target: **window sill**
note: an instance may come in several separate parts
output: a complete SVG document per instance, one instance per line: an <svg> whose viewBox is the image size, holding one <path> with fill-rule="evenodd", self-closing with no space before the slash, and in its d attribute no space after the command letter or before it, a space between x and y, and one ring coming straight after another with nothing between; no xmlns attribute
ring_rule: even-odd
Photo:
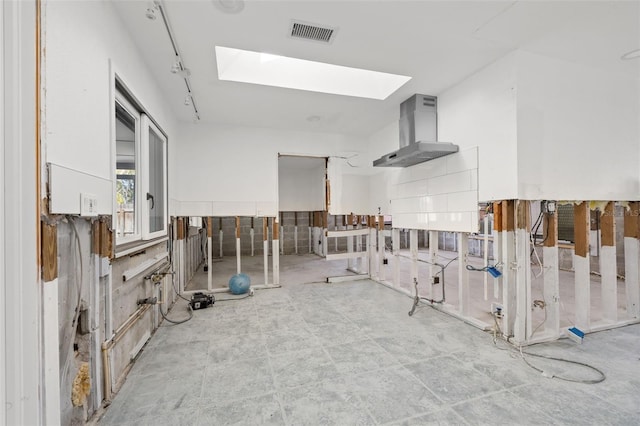
<svg viewBox="0 0 640 426"><path fill-rule="evenodd" d="M159 244L168 240L168 236L164 236L151 240L144 240L125 243L121 245L116 247L115 254L116 259L138 252L155 245Z"/></svg>

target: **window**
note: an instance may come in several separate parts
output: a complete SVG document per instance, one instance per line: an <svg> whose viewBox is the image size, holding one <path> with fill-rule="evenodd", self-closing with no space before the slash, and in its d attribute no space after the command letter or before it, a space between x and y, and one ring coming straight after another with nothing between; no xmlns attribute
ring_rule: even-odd
<svg viewBox="0 0 640 426"><path fill-rule="evenodd" d="M116 232L116 245L163 237L167 232L167 170L166 166L167 150L167 137L140 106L131 101L131 97L119 89L115 102L115 204L114 225Z"/></svg>

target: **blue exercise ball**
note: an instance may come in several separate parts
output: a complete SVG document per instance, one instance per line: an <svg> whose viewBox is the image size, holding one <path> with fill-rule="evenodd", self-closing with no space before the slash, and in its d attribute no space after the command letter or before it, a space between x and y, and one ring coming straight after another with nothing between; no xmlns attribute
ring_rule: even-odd
<svg viewBox="0 0 640 426"><path fill-rule="evenodd" d="M239 273L241 274L236 274L231 277L229 281L229 288L232 294L237 295L244 294L248 292L251 284L249 276L243 273Z"/></svg>

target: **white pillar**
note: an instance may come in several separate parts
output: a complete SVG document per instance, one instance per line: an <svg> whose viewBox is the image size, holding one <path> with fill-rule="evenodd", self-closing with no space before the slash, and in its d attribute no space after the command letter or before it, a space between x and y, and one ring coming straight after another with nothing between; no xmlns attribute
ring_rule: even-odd
<svg viewBox="0 0 640 426"><path fill-rule="evenodd" d="M468 261L468 234L461 232L457 233L458 263L458 283L459 305L459 311L462 316L469 316L469 272L466 268Z"/></svg>
<svg viewBox="0 0 640 426"><path fill-rule="evenodd" d="M295 226L294 227L294 250L295 254L298 254L298 229L297 225Z"/></svg>
<svg viewBox="0 0 640 426"><path fill-rule="evenodd" d="M559 335L560 326L559 317L559 265L558 246L548 247L543 247L543 262L545 270L544 275L544 288L543 295L545 303L546 317L544 325L545 333L554 336Z"/></svg>
<svg viewBox="0 0 640 426"><path fill-rule="evenodd" d="M279 231L279 227L278 218L276 217L273 225L274 227L272 243L273 247L272 251L273 255L272 257L273 265L273 284L277 285L280 284L279 277L279 242L280 244L279 236L280 238Z"/></svg>
<svg viewBox="0 0 640 426"><path fill-rule="evenodd" d="M633 237L624 237L625 268L625 276L626 298L627 313L629 318L640 318L640 275L639 271L640 257L640 239Z"/></svg>
<svg viewBox="0 0 640 426"><path fill-rule="evenodd" d="M354 248L354 240L353 236L348 236L346 237L347 241L347 251L348 253L352 253ZM349 230L353 229L353 218L350 214L348 217L349 218L347 224L346 229ZM354 266L354 264L353 259L349 258L347 261L347 269L349 270L353 270Z"/></svg>
<svg viewBox="0 0 640 426"><path fill-rule="evenodd" d="M208 267L207 272L207 288L210 292L211 291L213 287L212 282L212 237L207 237L207 263Z"/></svg>
<svg viewBox="0 0 640 426"><path fill-rule="evenodd" d="M433 283L434 278L439 271L440 273L440 268L434 265L438 262L438 250L439 238L438 231L429 231L429 273L430 277L429 282L427 288L427 298L433 299ZM444 278L439 275L439 279L441 280Z"/></svg>
<svg viewBox="0 0 640 426"><path fill-rule="evenodd" d="M618 317L617 312L618 301L617 286L617 268L616 247L615 246L601 246L600 251L601 294L602 300L603 320L610 322L617 322Z"/></svg>
<svg viewBox="0 0 640 426"><path fill-rule="evenodd" d="M486 213L483 219L483 266L488 266L488 221L489 217ZM489 274L484 272L483 276L483 280L484 300L487 301L488 299L488 278Z"/></svg>
<svg viewBox="0 0 640 426"><path fill-rule="evenodd" d="M385 281L386 277L386 273L385 269L384 260L386 255L385 244L385 232L381 225L378 228L378 279L381 281Z"/></svg>
<svg viewBox="0 0 640 426"><path fill-rule="evenodd" d="M396 228L392 228L392 247L394 259L394 269L393 282L393 286L397 288L399 287L400 279L399 249L400 243L400 229Z"/></svg>
<svg viewBox="0 0 640 426"><path fill-rule="evenodd" d="M409 244L410 249L411 265L411 283L413 283L415 278L419 283L418 271L418 231L415 229L411 229L409 232L410 239Z"/></svg>
<svg viewBox="0 0 640 426"><path fill-rule="evenodd" d="M514 337L516 342L524 342L531 336L531 309L532 303L531 299L530 242L530 234L528 229L518 222L515 236L516 240L516 257L515 286L516 308L514 327ZM517 201L517 203L523 203L523 201Z"/></svg>
<svg viewBox="0 0 640 426"><path fill-rule="evenodd" d="M372 279L378 279L379 273L377 267L378 262L376 262L377 258L376 253L376 230L375 226L369 227L369 245L368 249L369 265L369 274Z"/></svg>
<svg viewBox="0 0 640 426"><path fill-rule="evenodd" d="M223 232L221 228L219 231L219 254L220 258L223 258Z"/></svg>
<svg viewBox="0 0 640 426"><path fill-rule="evenodd" d="M255 236L255 232L253 226L250 230L250 234L251 252L251 256L253 257L255 253L255 240L254 242Z"/></svg>

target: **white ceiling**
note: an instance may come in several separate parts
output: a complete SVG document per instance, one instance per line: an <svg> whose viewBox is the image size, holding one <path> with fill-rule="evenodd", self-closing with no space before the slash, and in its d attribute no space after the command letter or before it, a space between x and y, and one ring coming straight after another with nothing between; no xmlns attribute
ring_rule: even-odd
<svg viewBox="0 0 640 426"><path fill-rule="evenodd" d="M640 75L640 59L621 61L620 56L640 46L640 1L444 1L291 1L247 0L243 12L228 15L213 5L215 0L163 0L164 5L185 64L191 71L191 82L201 121L361 135L368 135L398 118L400 103L414 93L437 95L458 82L511 51L521 49L634 76ZM381 101L222 81L217 79L214 51L215 45L263 52L347 66L412 76L410 81L385 100ZM160 19L152 21L144 16L150 1L117 1L116 8L160 86L164 88L179 121L194 122L193 108L184 105L186 90L184 81L169 71L174 58L170 43ZM339 28L334 40L330 45L288 38L287 33L292 19Z"/></svg>

